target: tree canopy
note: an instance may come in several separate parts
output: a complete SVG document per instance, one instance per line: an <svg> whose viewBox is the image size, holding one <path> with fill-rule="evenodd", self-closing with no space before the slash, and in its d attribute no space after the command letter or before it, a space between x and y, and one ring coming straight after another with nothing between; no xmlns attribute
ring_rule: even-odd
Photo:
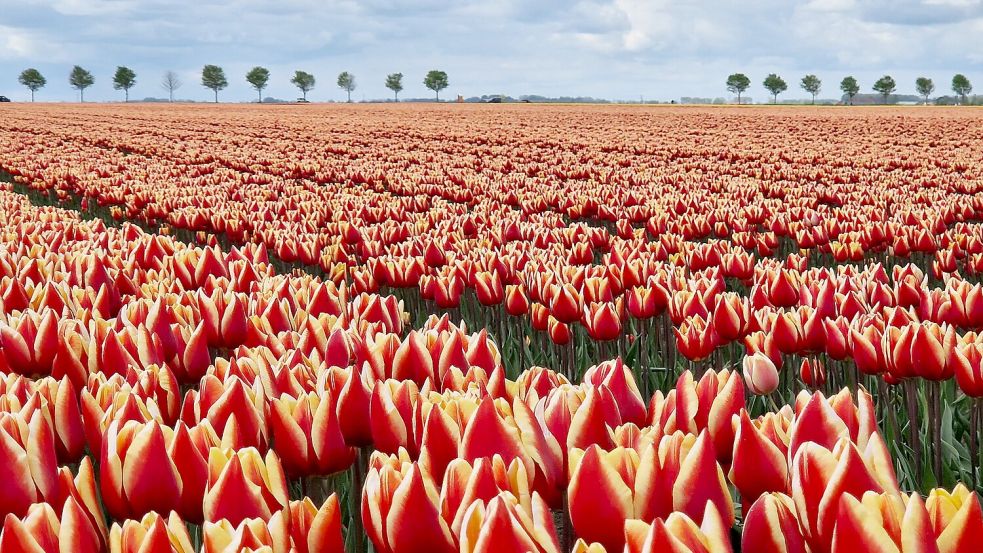
<svg viewBox="0 0 983 553"><path fill-rule="evenodd" d="M854 76L847 76L841 81L840 86L841 91L847 96L850 104L852 105L853 99L860 91L860 87L858 82Z"/></svg>
<svg viewBox="0 0 983 553"><path fill-rule="evenodd" d="M133 70L125 66L118 66L113 78L113 88L116 90L124 90L125 94L125 100L128 101L128 92L136 83L136 75Z"/></svg>
<svg viewBox="0 0 983 553"><path fill-rule="evenodd" d="M216 65L209 64L204 66L202 70L201 83L204 87L211 89L215 95L215 102L218 103L218 92L228 86L228 82L223 69Z"/></svg>
<svg viewBox="0 0 983 553"><path fill-rule="evenodd" d="M313 74L305 72L306 71L297 70L292 78L290 82L296 86L302 93L304 100L306 100L306 94L315 87L316 80Z"/></svg>
<svg viewBox="0 0 983 553"><path fill-rule="evenodd" d="M787 90L787 84L781 77L776 74L772 73L765 78L762 85L772 94L774 103L777 103L777 95Z"/></svg>
<svg viewBox="0 0 983 553"><path fill-rule="evenodd" d="M896 90L896 83L892 76L886 75L876 81L873 86L872 89L882 95L883 99L883 103L887 103L891 94Z"/></svg>
<svg viewBox="0 0 983 553"><path fill-rule="evenodd" d="M255 66L246 75L246 80L258 93L258 98L261 103L262 101L262 91L267 85L270 77L270 73L268 69L260 66Z"/></svg>
<svg viewBox="0 0 983 553"><path fill-rule="evenodd" d="M34 100L35 92L46 85L46 79L36 68L27 68L19 76L18 80L20 84L28 88L31 92L32 103Z"/></svg>
<svg viewBox="0 0 983 553"><path fill-rule="evenodd" d="M386 87L394 92L394 96L396 101L398 101L398 95L403 89L402 78L403 80L403 73L395 73L387 75L385 82Z"/></svg>
<svg viewBox="0 0 983 553"><path fill-rule="evenodd" d="M70 73L69 78L70 85L79 91L80 95L80 101L84 101L84 90L94 84L94 78L91 73L80 66L75 65Z"/></svg>
<svg viewBox="0 0 983 553"><path fill-rule="evenodd" d="M424 85L429 89L434 91L436 95L436 98L439 102L439 92L449 86L449 81L446 72L438 70L430 70L427 74L423 82Z"/></svg>
<svg viewBox="0 0 983 553"><path fill-rule="evenodd" d="M935 86L931 78L920 77L916 79L916 92L924 98L925 103L928 103L929 96L934 92Z"/></svg>
<svg viewBox="0 0 983 553"><path fill-rule="evenodd" d="M351 92L355 90L357 86L355 75L346 71L344 71L338 75L337 82L338 87L347 92L347 101L351 103Z"/></svg>
<svg viewBox="0 0 983 553"><path fill-rule="evenodd" d="M811 94L812 100L812 104L814 104L816 96L821 90L822 82L817 76L813 74L805 75L801 80L800 85L802 89Z"/></svg>
<svg viewBox="0 0 983 553"><path fill-rule="evenodd" d="M952 78L951 87L954 93L960 97L963 103L965 103L967 95L972 92L972 86L968 78L962 74L957 74Z"/></svg>
<svg viewBox="0 0 983 553"><path fill-rule="evenodd" d="M751 81L744 73L736 73L731 75L727 78L726 85L729 92L737 94L738 98L738 104L741 104L741 97L744 91L745 91L750 87Z"/></svg>

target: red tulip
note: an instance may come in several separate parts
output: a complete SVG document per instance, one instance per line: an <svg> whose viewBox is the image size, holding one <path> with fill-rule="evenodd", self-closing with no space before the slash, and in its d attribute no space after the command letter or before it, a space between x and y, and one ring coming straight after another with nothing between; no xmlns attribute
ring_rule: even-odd
<svg viewBox="0 0 983 553"><path fill-rule="evenodd" d="M236 451L211 448L208 460L208 479L203 502L205 521L213 522L225 519L232 525L237 525L247 519L258 518L266 521L288 504L287 483L279 460L275 453L269 451L264 459L257 449L250 447Z"/></svg>
<svg viewBox="0 0 983 553"><path fill-rule="evenodd" d="M122 524L114 522L109 537L109 548L112 553L141 553L147 551L157 551L179 553L195 553L186 527L180 517L172 511L166 519L155 511L147 514L140 520L125 520Z"/></svg>
<svg viewBox="0 0 983 553"><path fill-rule="evenodd" d="M396 467L372 461L362 490L361 515L365 529L376 550L385 553L424 551L451 553L457 551L456 542L448 525L440 515L438 494L434 485L417 466L407 463Z"/></svg>
<svg viewBox="0 0 983 553"><path fill-rule="evenodd" d="M298 501L292 501L289 506L290 516L290 532L293 549L300 553L345 553L342 530L341 509L337 495L332 493L318 509L308 497Z"/></svg>
<svg viewBox="0 0 983 553"><path fill-rule="evenodd" d="M336 407L330 390L325 390L320 396L312 392L297 398L285 395L271 402L271 420L273 447L280 457L286 474L295 478L313 475L327 475L347 469L355 459L355 449L346 446L336 412Z"/></svg>
<svg viewBox="0 0 983 553"><path fill-rule="evenodd" d="M505 291L505 303L506 311L512 316L525 316L529 311L529 302L522 285L507 285Z"/></svg>
<svg viewBox="0 0 983 553"><path fill-rule="evenodd" d="M482 305L487 306L497 305L503 302L505 295L502 285L502 281L497 272L479 272L474 275L475 283L475 291L477 299Z"/></svg>
<svg viewBox="0 0 983 553"><path fill-rule="evenodd" d="M559 546L552 514L537 494L532 497L531 506L525 506L513 495L507 492L503 492L486 502L480 499L473 502L464 514L460 538L460 552L465 553L492 553L502 551L541 551L545 553L559 553Z"/></svg>
<svg viewBox="0 0 983 553"><path fill-rule="evenodd" d="M818 359L803 358L800 368L800 377L805 384L810 388L814 389L822 387L826 381L826 369L822 362Z"/></svg>
<svg viewBox="0 0 983 553"><path fill-rule="evenodd" d="M930 492L925 504L937 541L940 553L954 553L973 549L983 538L983 510L981 510L979 496L974 492L970 492L964 485L958 484L951 493L941 489L935 489Z"/></svg>
<svg viewBox="0 0 983 553"><path fill-rule="evenodd" d="M54 499L56 491L56 465L55 440L50 421L45 413L39 410L32 415L30 421L25 421L23 417L14 414L0 413L0 515L24 516L32 504Z"/></svg>
<svg viewBox="0 0 983 553"><path fill-rule="evenodd" d="M550 314L562 323L571 323L580 320L583 309L583 299L580 293L570 284L566 284L555 288L549 300Z"/></svg>
<svg viewBox="0 0 983 553"><path fill-rule="evenodd" d="M743 551L752 551L764 553L806 553L807 549L799 528L795 507L792 499L782 493L773 493L760 496L745 514L741 543Z"/></svg>
<svg viewBox="0 0 983 553"><path fill-rule="evenodd" d="M31 506L22 518L11 513L6 516L0 536L0 550L14 552L24 551L29 552L70 551L82 553L98 553L104 549L101 538L78 503L70 496L62 509L60 519L49 503L37 503Z"/></svg>
<svg viewBox="0 0 983 553"><path fill-rule="evenodd" d="M702 524L698 525L686 514L674 512L664 519L658 518L650 524L640 520L628 520L625 524L626 545L624 549L625 553L656 553L662 551L668 551L680 553L730 553L732 549L729 536L729 527L722 519L713 503L708 502L702 518Z"/></svg>
<svg viewBox="0 0 983 553"><path fill-rule="evenodd" d="M614 304L612 303L592 303L585 307L582 321L588 333L592 339L599 341L609 341L617 339L621 335L622 326L621 319Z"/></svg>

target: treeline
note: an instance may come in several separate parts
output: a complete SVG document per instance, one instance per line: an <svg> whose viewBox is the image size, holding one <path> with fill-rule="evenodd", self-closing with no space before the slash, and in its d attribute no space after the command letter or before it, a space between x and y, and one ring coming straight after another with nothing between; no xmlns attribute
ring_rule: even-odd
<svg viewBox="0 0 983 553"><path fill-rule="evenodd" d="M729 76L726 81L728 91L737 94L738 104L742 103L742 94L751 86L751 79L743 73L736 73ZM889 100L891 95L896 92L897 84L894 78L889 75L884 75L873 83L872 90L881 96L885 105ZM968 78L962 74L957 74L952 77L950 88L963 105L967 102L967 97L972 91L972 86ZM777 103L778 95L788 90L788 85L784 79L775 73L771 73L763 81L762 85L771 94L773 103ZM812 73L801 78L800 87L810 95L814 104L815 99L822 89L822 80ZM861 88L857 79L852 76L846 76L840 83L840 89L849 103L852 104L854 99L860 92ZM919 77L915 81L915 89L920 97L927 103L936 89L934 82L931 78Z"/></svg>
<svg viewBox="0 0 983 553"><path fill-rule="evenodd" d="M216 65L209 64L202 67L200 85L213 91L215 102L219 102L219 92L227 87L229 83L223 68ZM137 84L137 74L127 66L118 66L113 77L113 89L124 91L124 101L129 101L129 91ZM68 83L79 92L80 101L84 101L84 91L95 83L93 73L76 64L69 74ZM262 92L270 83L271 73L267 68L256 65L245 74L245 81L258 92L259 101L262 101ZM35 98L35 93L47 84L47 79L35 68L27 68L19 76L19 82L30 90L32 103ZM440 92L449 86L449 79L446 72L439 70L430 70L424 78L422 83L429 89L435 92L435 97L438 102ZM308 92L314 89L317 81L313 74L305 71L297 70L289 81L302 92L302 98L306 102ZM173 101L175 91L184 84L175 72L166 70L159 85L168 93L169 101ZM346 92L349 103L351 101L351 94L357 87L356 76L346 70L337 75L336 85ZM386 76L384 85L394 93L394 98L397 102L399 94L403 89L403 73L393 73Z"/></svg>

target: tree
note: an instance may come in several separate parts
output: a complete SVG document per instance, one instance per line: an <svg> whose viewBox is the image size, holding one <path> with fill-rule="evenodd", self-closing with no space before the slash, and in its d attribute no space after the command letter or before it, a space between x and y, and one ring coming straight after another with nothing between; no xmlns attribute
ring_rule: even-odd
<svg viewBox="0 0 983 553"><path fill-rule="evenodd" d="M847 76L841 81L840 88L843 93L848 97L849 104L853 105L853 98L859 93L860 89L858 81L852 76Z"/></svg>
<svg viewBox="0 0 983 553"><path fill-rule="evenodd" d="M888 103L889 97L896 89L896 82L891 76L885 75L876 81L872 88L877 92L883 96L883 103Z"/></svg>
<svg viewBox="0 0 983 553"><path fill-rule="evenodd" d="M301 90L304 99L306 102L306 94L315 87L316 81L315 77L311 74L303 71L297 70L293 78L289 81Z"/></svg>
<svg viewBox="0 0 983 553"><path fill-rule="evenodd" d="M94 84L94 78L90 72L79 66L75 65L72 70L69 77L69 81L72 87L80 91L80 101L84 102L84 89Z"/></svg>
<svg viewBox="0 0 983 553"><path fill-rule="evenodd" d="M266 87L269 80L270 74L269 70L260 66L256 66L249 71L246 75L246 80L251 86L257 90L259 102L262 103L262 90Z"/></svg>
<svg viewBox="0 0 983 553"><path fill-rule="evenodd" d="M729 76L726 82L727 90L732 93L736 93L738 98L738 104L741 104L741 99L742 93L748 89L751 83L750 79L744 74L740 73L736 73Z"/></svg>
<svg viewBox="0 0 983 553"><path fill-rule="evenodd" d="M924 99L924 101L927 105L929 97L935 90L935 86L931 78L920 77L916 79L916 90Z"/></svg>
<svg viewBox="0 0 983 553"><path fill-rule="evenodd" d="M427 73L423 83L428 89L435 91L437 101L439 101L439 92L449 86L449 81L446 72L437 70L432 70Z"/></svg>
<svg viewBox="0 0 983 553"><path fill-rule="evenodd" d="M133 70L125 66L118 66L113 78L113 88L116 90L124 90L125 94L125 101L128 101L128 92L136 83L136 75Z"/></svg>
<svg viewBox="0 0 983 553"><path fill-rule="evenodd" d="M174 91L181 87L183 84L179 77L174 71L169 70L162 76L161 87L167 91L169 95L169 101L173 102Z"/></svg>
<svg viewBox="0 0 983 553"><path fill-rule="evenodd" d="M821 90L822 82L815 74L810 74L803 77L801 80L800 86L806 91L811 94L812 99L811 103L815 105L815 97Z"/></svg>
<svg viewBox="0 0 983 553"><path fill-rule="evenodd" d="M777 103L777 95L787 90L787 83L780 77L776 74L772 73L767 76L763 82L763 86L773 95L773 103Z"/></svg>
<svg viewBox="0 0 983 553"><path fill-rule="evenodd" d="M953 92L961 98L961 103L965 104L967 95L972 92L972 86L968 78L961 74L957 74L952 78L951 87Z"/></svg>
<svg viewBox="0 0 983 553"><path fill-rule="evenodd" d="M221 67L214 65L205 65L202 70L201 82L203 86L212 90L215 95L215 102L218 103L218 91L228 87L228 82L225 76L224 71Z"/></svg>
<svg viewBox="0 0 983 553"><path fill-rule="evenodd" d="M394 73L387 76L385 82L385 86L394 92L394 98L398 103L398 95L403 89L402 81L403 77L403 73Z"/></svg>
<svg viewBox="0 0 983 553"><path fill-rule="evenodd" d="M357 86L354 75L346 71L344 71L338 75L337 82L338 87L347 92L347 101L351 103L351 92L355 90Z"/></svg>
<svg viewBox="0 0 983 553"><path fill-rule="evenodd" d="M21 73L18 79L20 84L28 88L31 92L31 101L34 102L35 92L46 85L46 80L38 70L34 68L28 68Z"/></svg>

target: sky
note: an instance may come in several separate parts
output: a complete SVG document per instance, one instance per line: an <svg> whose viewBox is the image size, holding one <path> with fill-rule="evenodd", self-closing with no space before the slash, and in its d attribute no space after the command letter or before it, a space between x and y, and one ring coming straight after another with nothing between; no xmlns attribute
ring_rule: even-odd
<svg viewBox="0 0 983 553"><path fill-rule="evenodd" d="M0 0L0 93L16 101L29 99L29 92L16 81L23 68L37 67L49 81L37 98L46 101L72 101L78 94L67 84L70 68L77 63L94 73L96 84L85 92L86 100L111 101L123 98L110 84L116 65L127 65L138 73L131 98L166 97L159 81L166 70L176 71L183 82L176 97L206 101L212 94L199 83L202 64L223 66L230 86L219 95L223 101L248 101L256 96L243 77L255 64L269 68L272 77L264 96L292 99L300 95L288 80L298 68L315 74L318 84L308 97L314 101L344 101L345 93L334 84L339 71L356 74L355 100L390 97L383 83L387 73L404 73L404 98L432 95L421 83L428 69L446 70L451 84L441 97L479 96L483 94L583 96L625 100L728 96L724 83L728 74L741 71L751 78L750 96L761 102L768 96L760 83L769 72L779 73L790 84L784 99L808 97L797 85L803 74L814 73L824 81L821 97L839 97L838 82L848 73L858 78L865 93L879 76L890 73L898 82L898 93L913 93L916 76L933 77L939 92L947 92L953 73L963 72L983 90L983 0L254 0Z"/></svg>

